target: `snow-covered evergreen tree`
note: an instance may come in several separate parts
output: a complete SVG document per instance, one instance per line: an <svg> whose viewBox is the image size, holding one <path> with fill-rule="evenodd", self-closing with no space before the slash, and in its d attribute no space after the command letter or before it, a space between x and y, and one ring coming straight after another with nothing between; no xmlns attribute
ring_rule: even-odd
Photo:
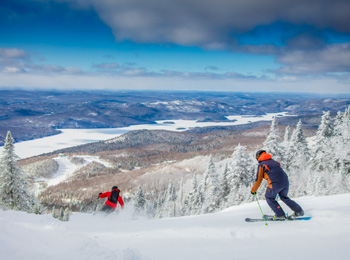
<svg viewBox="0 0 350 260"><path fill-rule="evenodd" d="M335 158L334 169L343 171L346 175L350 175L350 106L346 108L345 113L338 114L335 122L335 135L333 139L334 150L333 151Z"/></svg>
<svg viewBox="0 0 350 260"><path fill-rule="evenodd" d="M349 149L349 146L347 146L350 142L350 105L345 111L343 115L342 129L341 134L343 138L343 144L345 144Z"/></svg>
<svg viewBox="0 0 350 260"><path fill-rule="evenodd" d="M320 195L337 194L341 193L350 192L350 176L347 172L347 167L344 163L344 161L342 161L338 169L337 169L333 172L332 173L325 176L326 177L327 177L325 182L323 182L324 186L324 188L323 192L319 192L314 195Z"/></svg>
<svg viewBox="0 0 350 260"><path fill-rule="evenodd" d="M323 115L321 124L316 136L316 143L313 150L314 152L312 160L310 162L310 167L312 170L310 177L308 192L313 195L324 195L342 193L350 191L350 185L349 181L350 171L350 141L347 137L350 133L346 134L350 127L350 112L347 108L344 113L338 112L334 122L334 129L331 127L327 127L327 124L331 125L328 113Z"/></svg>
<svg viewBox="0 0 350 260"><path fill-rule="evenodd" d="M342 130L343 118L344 116L342 112L340 111L338 111L336 117L334 121L334 136L341 136L342 134Z"/></svg>
<svg viewBox="0 0 350 260"><path fill-rule="evenodd" d="M287 169L290 170L300 171L300 170L305 168L306 164L310 157L310 154L307 142L302 128L302 123L300 119L296 127L293 132L287 152L287 162L286 160Z"/></svg>
<svg viewBox="0 0 350 260"><path fill-rule="evenodd" d="M203 191L204 197L204 201L202 209L203 214L204 213L209 213L214 212L221 207L220 206L220 205L222 197L222 191L220 186L219 185L219 176L216 169L212 156L210 156L210 158L207 170L205 173L205 176L203 185L204 189Z"/></svg>
<svg viewBox="0 0 350 260"><path fill-rule="evenodd" d="M71 214L69 208L68 207L64 210L64 214L62 220L63 221L69 221L70 215Z"/></svg>
<svg viewBox="0 0 350 260"><path fill-rule="evenodd" d="M224 170L220 179L220 186L222 190L222 204L221 202L222 207L226 207L227 202L228 198L229 193L230 195L231 188L229 184L229 172L228 165L226 162Z"/></svg>
<svg viewBox="0 0 350 260"><path fill-rule="evenodd" d="M308 174L307 188L303 194L316 195L321 195L327 194L327 186L329 181L333 181L331 177L334 172L334 157L329 156L329 150L334 150L332 139L334 136L333 123L330 116L330 112L324 112L319 126L316 134L312 148L311 158L309 162L310 170Z"/></svg>
<svg viewBox="0 0 350 260"><path fill-rule="evenodd" d="M154 215L159 218L163 217L162 216L162 209L164 202L164 194L160 193L158 193L157 201L156 203L156 207Z"/></svg>
<svg viewBox="0 0 350 260"><path fill-rule="evenodd" d="M57 218L57 215L55 207L53 207L52 212L52 216L53 218Z"/></svg>
<svg viewBox="0 0 350 260"><path fill-rule="evenodd" d="M2 156L0 162L0 204L5 207L14 210L22 211L33 212L35 205L35 200L33 195L28 192L28 186L24 178L24 175L21 169L17 163L18 158L14 151L14 140L12 136L10 131L6 135L5 143Z"/></svg>
<svg viewBox="0 0 350 260"><path fill-rule="evenodd" d="M236 205L241 203L245 201L249 201L250 195L249 189L254 181L255 176L254 171L255 173L255 168L254 163L252 159L248 154L245 147L238 144L233 153L232 158L232 162L229 168L229 172L228 181L231 188L231 192L230 192L228 201L229 205Z"/></svg>
<svg viewBox="0 0 350 260"><path fill-rule="evenodd" d="M212 155L210 155L209 160L208 166L207 169L204 174L203 186L205 190L206 190L208 186L210 181L211 181L211 178L216 178L217 176L216 168L213 159Z"/></svg>
<svg viewBox="0 0 350 260"><path fill-rule="evenodd" d="M330 112L324 112L321 119L321 123L317 131L311 157L310 164L313 170L322 171L327 170L329 173L332 169L334 157L328 156L329 153L328 150L333 148L332 147L331 137L333 137L333 123L330 116Z"/></svg>
<svg viewBox="0 0 350 260"><path fill-rule="evenodd" d="M166 194L164 203L162 207L162 214L160 214L164 217L174 217L176 214L176 201L177 197L176 190L173 184L172 180L170 180Z"/></svg>
<svg viewBox="0 0 350 260"><path fill-rule="evenodd" d="M286 162L286 166L285 170L289 176L291 188L290 190L291 196L298 196L305 195L305 185L309 179L304 173L303 175L305 169L307 169L308 163L310 156L309 148L302 128L302 123L300 119L297 125L293 132L291 139L290 144L287 150Z"/></svg>
<svg viewBox="0 0 350 260"><path fill-rule="evenodd" d="M179 190L176 202L176 208L177 216L181 216L183 215L184 201L184 181L182 177L179 184Z"/></svg>
<svg viewBox="0 0 350 260"><path fill-rule="evenodd" d="M64 212L63 207L60 207L58 218L59 220L63 221L64 217Z"/></svg>
<svg viewBox="0 0 350 260"><path fill-rule="evenodd" d="M197 178L195 173L192 180L192 187L190 191L185 198L184 203L183 215L193 215L200 214L201 212L202 207L203 203L203 197L201 193L201 188L198 183Z"/></svg>
<svg viewBox="0 0 350 260"><path fill-rule="evenodd" d="M288 148L290 140L290 126L288 125L285 130L284 139L283 138L283 143L282 143L285 149Z"/></svg>
<svg viewBox="0 0 350 260"><path fill-rule="evenodd" d="M136 210L137 211L139 212L144 210L145 208L146 201L145 196L143 192L142 187L139 185L137 190L134 196L133 203L134 201L134 206Z"/></svg>
<svg viewBox="0 0 350 260"><path fill-rule="evenodd" d="M267 151L272 155L275 160L281 162L279 163L283 163L284 155L284 150L282 145L282 141L279 135L278 130L277 121L277 117L274 117L271 124L270 129L270 131L266 139L263 144L263 149Z"/></svg>

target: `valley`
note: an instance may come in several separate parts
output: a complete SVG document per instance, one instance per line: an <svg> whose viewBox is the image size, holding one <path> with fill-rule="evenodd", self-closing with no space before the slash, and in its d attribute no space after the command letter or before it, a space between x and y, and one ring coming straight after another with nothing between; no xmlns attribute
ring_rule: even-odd
<svg viewBox="0 0 350 260"><path fill-rule="evenodd" d="M322 97L313 95L259 94L200 92L191 93L171 92L66 92L10 92L2 91L0 135L5 135L9 129L16 141L16 151L22 158L19 163L27 177L32 190L46 208L69 208L73 211L88 210L96 210L104 203L95 199L98 193L108 190L116 183L122 191L126 201L131 199L138 186L142 186L148 198L155 201L155 196L165 192L171 179L176 189L190 190L190 182L195 174L201 181L211 159L214 163L217 171L220 175L231 162L232 153L238 145L244 146L252 159L254 151L261 147L269 132L272 118L277 116L279 135L283 137L288 125L292 131L301 119L306 138L314 136L321 119L322 111L329 111L334 115L348 106L350 100L343 97ZM91 201L95 201L87 208L83 208Z"/></svg>
<svg viewBox="0 0 350 260"><path fill-rule="evenodd" d="M13 90L0 90L0 144L1 146L8 130L11 132L16 142L36 139L61 133L61 129L71 129L118 128L144 124L154 124L158 121L173 120L195 120L199 122L231 122L227 116L240 115L254 115L259 116L271 113L289 112L288 114L304 117L304 123L314 127L316 126L322 111L330 111L334 113L343 109L350 104L349 96L337 96L304 94L274 93L250 93L216 92L137 91L35 91ZM217 131L217 126L212 129L201 129L201 131ZM232 129L232 126L221 126L220 129L227 128Z"/></svg>

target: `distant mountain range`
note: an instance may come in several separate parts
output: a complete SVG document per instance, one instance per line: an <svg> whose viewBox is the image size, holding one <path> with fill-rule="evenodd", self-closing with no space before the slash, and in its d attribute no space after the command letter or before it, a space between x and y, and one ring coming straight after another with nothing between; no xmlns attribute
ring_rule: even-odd
<svg viewBox="0 0 350 260"><path fill-rule="evenodd" d="M267 113L287 111L291 114L304 117L306 122L310 122L310 127L318 126L319 116L324 111L336 112L344 110L350 103L350 97L346 97L294 94L207 92L129 91L108 92L104 91L41 91L1 90L0 95L0 144L1 146L8 130L10 130L16 141L29 140L59 133L59 129L94 128L115 128L138 124L151 124L158 120L188 119L202 121L227 121L226 115L261 115ZM215 131L224 127L212 128L214 127L197 130L201 132ZM282 120L297 120L292 118L285 118ZM231 130L238 127L225 127ZM313 119L318 122L312 123Z"/></svg>

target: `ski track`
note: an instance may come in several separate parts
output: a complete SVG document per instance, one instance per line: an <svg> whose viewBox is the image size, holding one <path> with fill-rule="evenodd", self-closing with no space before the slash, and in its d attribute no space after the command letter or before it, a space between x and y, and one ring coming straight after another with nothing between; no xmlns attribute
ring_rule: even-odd
<svg viewBox="0 0 350 260"><path fill-rule="evenodd" d="M100 160L98 156L83 155L75 156L75 157L84 158L84 163L81 165L76 165L71 162L68 157L62 156L64 157L60 156L53 159L58 163L59 166L57 172L48 180L47 181L48 186L53 186L58 184L73 175L74 172L87 165L93 162L96 162L101 164L108 168L112 165L106 161Z"/></svg>
<svg viewBox="0 0 350 260"><path fill-rule="evenodd" d="M205 260L274 259L294 260L299 259L335 259L348 259L348 238L350 230L350 194L343 194L320 197L307 197L295 199L303 206L307 215L312 215L312 219L308 221L280 222L269 222L267 227L264 222L247 223L244 221L245 217L260 217L261 213L255 202L229 208L217 213L197 216L157 219L147 219L146 217L134 216L131 209L127 207L113 215L73 213L69 222L61 222L48 215L37 215L11 211L0 211L0 259L75 259L160 260ZM269 209L265 201L260 201L265 214L270 213ZM283 208L288 208L282 203Z"/></svg>

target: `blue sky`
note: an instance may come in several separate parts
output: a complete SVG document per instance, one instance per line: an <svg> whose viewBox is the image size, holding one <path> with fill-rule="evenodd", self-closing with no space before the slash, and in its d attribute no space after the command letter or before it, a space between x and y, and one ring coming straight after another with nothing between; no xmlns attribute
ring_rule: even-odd
<svg viewBox="0 0 350 260"><path fill-rule="evenodd" d="M247 91L334 93L350 93L350 2L339 0L302 1L298 0L247 0L243 1L231 0L146 0L3 0L0 9L0 88L57 89L130 89Z"/></svg>

